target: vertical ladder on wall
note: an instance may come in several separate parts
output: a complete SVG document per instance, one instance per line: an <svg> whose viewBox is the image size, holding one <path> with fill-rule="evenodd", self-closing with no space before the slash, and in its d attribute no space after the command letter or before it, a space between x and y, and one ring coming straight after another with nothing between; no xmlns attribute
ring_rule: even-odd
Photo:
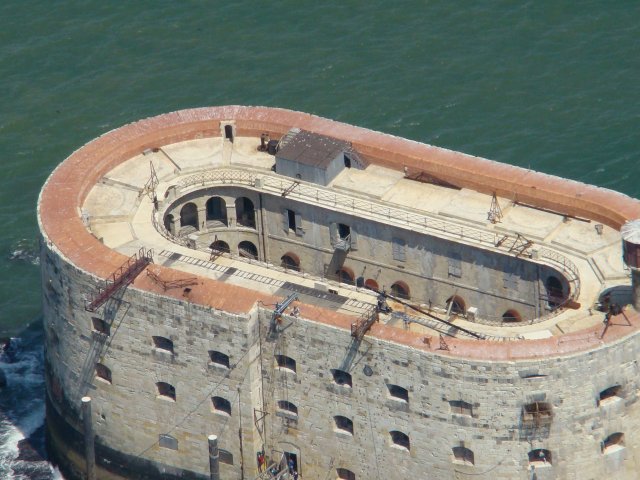
<svg viewBox="0 0 640 480"><path fill-rule="evenodd" d="M142 247L137 253L133 255L122 265L105 280L103 285L99 287L98 292L94 294L92 300L85 305L85 310L89 312L94 312L122 288L132 283L135 279L153 260L153 250Z"/></svg>

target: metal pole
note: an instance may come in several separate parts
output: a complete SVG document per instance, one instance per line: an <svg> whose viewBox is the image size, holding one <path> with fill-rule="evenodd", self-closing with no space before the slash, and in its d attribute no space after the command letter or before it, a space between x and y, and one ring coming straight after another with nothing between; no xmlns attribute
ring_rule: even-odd
<svg viewBox="0 0 640 480"><path fill-rule="evenodd" d="M82 412L84 436L85 447L86 475L87 480L96 480L95 469L95 453L94 438L92 426L91 397L82 397L81 401L82 403Z"/></svg>
<svg viewBox="0 0 640 480"><path fill-rule="evenodd" d="M208 440L209 457L210 475L210 480L220 480L219 467L219 457L218 440L216 435L209 435Z"/></svg>

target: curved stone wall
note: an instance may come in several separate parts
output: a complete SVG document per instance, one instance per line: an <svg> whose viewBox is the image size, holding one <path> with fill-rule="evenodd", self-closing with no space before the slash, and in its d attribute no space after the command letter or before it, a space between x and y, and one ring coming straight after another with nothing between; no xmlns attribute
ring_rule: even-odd
<svg viewBox="0 0 640 480"><path fill-rule="evenodd" d="M48 427L55 455L72 478L83 474L79 398L88 392L93 397L99 478L115 478L127 471L137 478L208 478L206 435L218 432L222 447L234 457L221 467L228 479L255 473L255 454L262 446L263 426L254 424L255 409L265 412L267 432L279 442L265 445L273 452L284 450L298 454L305 478L323 478L337 468L353 471L359 478L421 478L428 471L436 478L531 478L533 465L538 478L635 478L638 437L638 314L627 311L628 323L613 321L603 339L601 324L547 339L493 342L451 338L444 343L378 323L371 329L366 348L353 352L349 330L352 317L309 305L301 305L301 321L289 317L284 342L266 343L269 313L259 303L274 304L278 299L250 290L199 277L186 299L184 291L166 291L143 274L120 297L107 304L97 317L112 327L108 335L95 331L94 316L83 308L88 293L127 259L90 235L82 221L79 210L90 190L106 172L147 149L196 138L218 136L224 122L234 122L236 135L257 136L268 131L274 139L294 126L348 140L371 162L393 168L423 171L458 185L602 222L615 228L640 214L640 203L621 194L365 130L302 113L258 107L217 107L176 112L134 123L108 133L76 151L53 172L42 191L37 209L42 236L43 293L47 367ZM260 360L261 348L296 360L295 374ZM351 372L351 388L334 384L331 368ZM96 361L111 370L111 383L95 378ZM213 396L224 398L231 406L230 416L214 409ZM173 341L173 353L154 347L153 335ZM163 278L179 280L181 276L169 267L152 266ZM352 423L352 434L337 427L335 417L347 417ZM157 389L161 382L175 387L175 402ZM229 357L228 368L211 360L210 352L218 352ZM541 450L551 453L551 461L539 462Z"/></svg>

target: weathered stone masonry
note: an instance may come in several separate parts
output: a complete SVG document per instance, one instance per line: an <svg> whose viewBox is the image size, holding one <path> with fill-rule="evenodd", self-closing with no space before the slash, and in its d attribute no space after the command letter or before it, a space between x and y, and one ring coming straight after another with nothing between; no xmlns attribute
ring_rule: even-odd
<svg viewBox="0 0 640 480"><path fill-rule="evenodd" d="M592 322L583 328L541 339L494 341L448 338L443 348L438 338L377 323L357 346L350 334L351 316L318 306L302 304L299 318L285 313L279 335L271 339L268 330L276 296L199 276L189 289L163 290L144 273L94 313L85 310L86 299L127 258L89 234L78 212L92 186L109 171L148 148L199 138L224 136L224 123L233 122L233 135L258 138L266 130L276 139L294 125L347 140L372 162L397 168L421 168L486 192L497 184L531 203L595 219L615 228L640 214L637 202L610 192L494 164L302 114L274 109L230 107L179 112L123 127L83 147L60 166L45 185L39 203L47 381L48 436L52 454L69 478L84 478L81 396L92 396L98 478L209 478L207 436L217 434L221 450L221 478L255 478L257 453L262 447L273 460L283 451L295 455L303 478L430 478L563 479L637 478L639 444L638 314L627 309L627 323L618 315L603 339L601 325ZM259 221L254 230L205 224L202 242L217 234L234 248L242 241L254 241L261 257L277 263L289 251L299 252L305 270L320 275L330 256L328 221L350 222L359 233L359 245L348 265L357 273L370 266L371 243L403 235L409 249L418 247L423 236L410 232L384 231L346 214L324 212L276 198L263 200L266 232ZM174 222L186 201L198 201L198 213L206 215L205 201L214 194L227 198L227 219L235 218L232 201L244 191L235 187L199 191L172 203ZM300 236L283 230L283 210L294 205L310 234ZM378 278L387 287L401 274L417 298L422 297L419 279L398 269ZM429 247L443 257L438 268L445 269L449 241L432 238ZM487 252L485 261L501 273L512 259ZM153 270L169 280L185 277L169 266L153 265ZM83 177L72 173L91 160L91 166ZM436 293L441 301L447 296L434 285L422 291ZM388 251L379 263L394 265ZM267 232L267 253L259 236ZM411 262L425 263L413 252ZM488 305L500 311L508 305Z"/></svg>

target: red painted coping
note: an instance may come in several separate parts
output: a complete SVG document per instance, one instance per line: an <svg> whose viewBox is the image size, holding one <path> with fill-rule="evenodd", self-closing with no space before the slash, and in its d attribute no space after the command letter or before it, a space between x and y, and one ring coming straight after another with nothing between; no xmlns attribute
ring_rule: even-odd
<svg viewBox="0 0 640 480"><path fill-rule="evenodd" d="M89 192L99 179L117 166L147 149L199 138L220 136L220 122L235 122L237 136L258 136L265 132L276 138L296 127L352 142L355 148L372 163L399 170L407 168L411 172L424 172L459 186L512 199L567 214L592 219L618 229L627 221L640 218L640 202L617 192L415 142L299 112L267 107L224 106L193 109L170 113L132 123L109 132L81 147L54 170L41 192L38 208L39 221L44 234L73 265L104 279L126 260L125 256L106 247L88 232L81 220L79 212ZM596 327L548 339L498 342L445 338L448 350L441 350L438 337L425 344L424 335L375 324L370 333L382 339L446 355L483 360L511 360L563 355L595 348L604 342L599 337L603 328ZM198 277L199 284L192 287L188 301L237 314L248 313L259 302L272 305L277 299L252 290ZM299 305L304 318L346 329L350 328L353 317L310 305ZM636 330L640 322L639 314L628 312L632 327L614 317L604 339L607 343L615 341ZM184 300L182 289L165 291L143 273L133 283L136 288ZM183 279L186 274L154 264L155 272L164 280Z"/></svg>

